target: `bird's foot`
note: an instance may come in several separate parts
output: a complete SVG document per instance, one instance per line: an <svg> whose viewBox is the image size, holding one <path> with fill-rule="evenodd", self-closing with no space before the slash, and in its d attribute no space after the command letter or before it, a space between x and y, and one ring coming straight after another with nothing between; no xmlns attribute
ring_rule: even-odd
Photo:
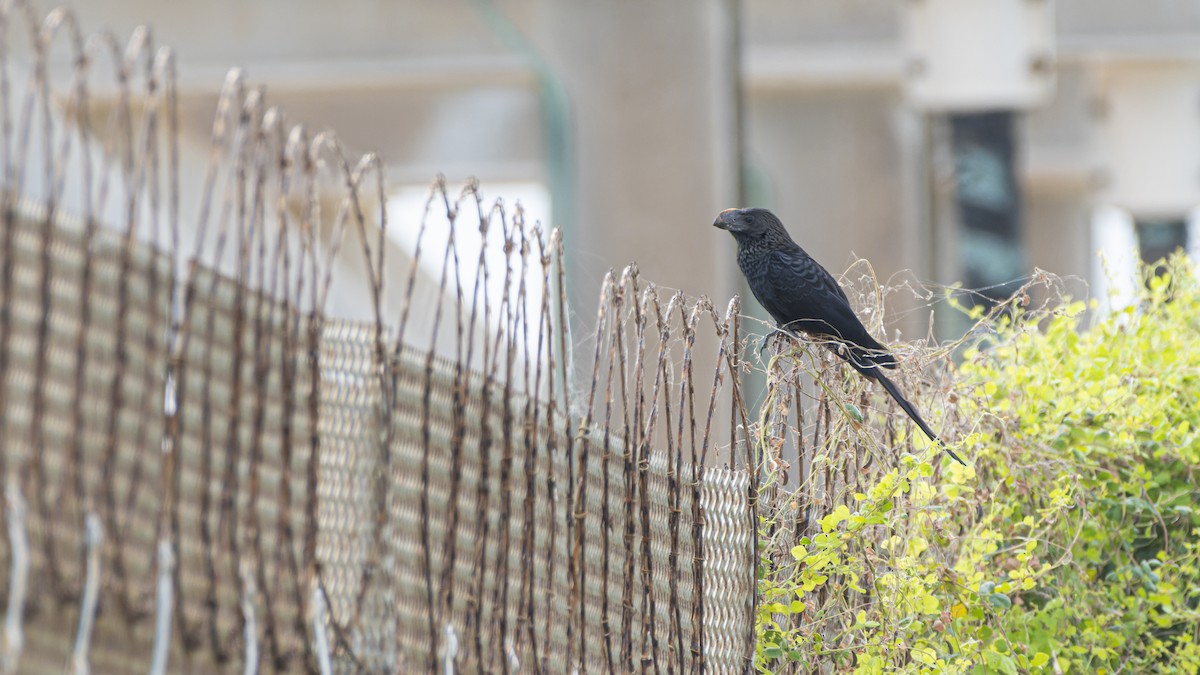
<svg viewBox="0 0 1200 675"><path fill-rule="evenodd" d="M760 357L767 348L772 338L785 332L778 328L773 328L770 332L763 336L758 350Z"/></svg>

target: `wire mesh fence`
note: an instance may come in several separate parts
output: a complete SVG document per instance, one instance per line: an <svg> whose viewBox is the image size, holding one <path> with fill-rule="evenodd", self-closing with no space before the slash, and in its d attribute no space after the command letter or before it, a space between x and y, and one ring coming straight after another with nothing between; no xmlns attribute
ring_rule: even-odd
<svg viewBox="0 0 1200 675"><path fill-rule="evenodd" d="M436 181L421 223L388 223L382 162L373 154L354 160L330 133L309 134L233 71L219 96L204 172L190 172L181 140L174 57L139 29L126 45L107 35L86 37L65 10L41 19L19 1L0 7L0 127L4 198L0 248L0 458L6 534L0 547L0 606L6 607L0 671L205 672L243 671L394 672L729 672L742 670L753 650L756 483L747 454L736 302L723 311L680 294L662 295L630 268L605 280L593 336L574 344L566 329L561 236L525 223L521 210L486 204L474 184L457 195ZM389 228L418 228L415 249L400 249L388 237ZM370 308L365 319L340 310L349 296ZM719 451L735 461L728 469L707 466Z"/></svg>

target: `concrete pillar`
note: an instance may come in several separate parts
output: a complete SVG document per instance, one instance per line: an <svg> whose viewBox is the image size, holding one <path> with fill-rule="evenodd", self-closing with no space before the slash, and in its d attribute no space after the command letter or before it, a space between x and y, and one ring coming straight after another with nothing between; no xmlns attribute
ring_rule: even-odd
<svg viewBox="0 0 1200 675"><path fill-rule="evenodd" d="M644 282L653 281L667 298L677 288L692 297L708 294L723 316L728 299L737 291L735 246L728 234L711 226L716 214L724 208L738 205L737 28L734 0L678 0L591 2L544 0L539 18L538 42L569 100L574 202L564 229L575 345L577 371L581 385L590 378L591 346L598 295L606 270L637 262ZM715 417L710 465L745 465L743 450L730 451L731 400L727 380ZM701 324L694 350L697 406L704 407L716 364L717 344L709 320ZM682 346L673 346L677 359Z"/></svg>
<svg viewBox="0 0 1200 675"><path fill-rule="evenodd" d="M592 308L606 269L637 261L644 279L694 295L706 294L723 303L735 290L734 248L727 234L710 226L720 209L737 205L738 159L736 149L736 26L732 0L663 0L652 4L622 0L614 3L544 2L539 40L569 99L575 175L573 221L564 225L574 307Z"/></svg>

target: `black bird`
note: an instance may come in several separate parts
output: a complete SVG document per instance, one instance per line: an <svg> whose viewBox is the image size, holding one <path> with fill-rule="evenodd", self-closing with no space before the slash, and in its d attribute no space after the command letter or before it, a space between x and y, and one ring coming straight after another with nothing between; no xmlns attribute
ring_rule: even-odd
<svg viewBox="0 0 1200 675"><path fill-rule="evenodd" d="M793 241L779 219L767 209L747 208L722 210L713 225L731 233L737 242L737 261L755 297L778 323L779 329L793 335L802 332L815 336L831 338L837 342L832 349L864 377L878 381L923 432L960 464L967 465L934 434L915 408L883 372L883 368L895 369L897 361L887 348L872 337L854 312L846 295L831 274Z"/></svg>

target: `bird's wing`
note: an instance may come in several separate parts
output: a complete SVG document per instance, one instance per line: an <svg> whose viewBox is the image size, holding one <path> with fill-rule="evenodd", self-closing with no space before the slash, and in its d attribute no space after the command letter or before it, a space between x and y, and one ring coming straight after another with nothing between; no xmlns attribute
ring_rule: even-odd
<svg viewBox="0 0 1200 675"><path fill-rule="evenodd" d="M828 271L801 250L775 251L769 269L773 288L782 290L774 292L767 309L782 326L792 325L796 328L810 333L829 335L869 349L882 349L878 342L872 338L854 312L845 293Z"/></svg>
<svg viewBox="0 0 1200 675"><path fill-rule="evenodd" d="M822 292L840 299L849 308L849 301L844 291L833 276L821 265L805 252L798 248L777 251L777 259L781 266L781 273L788 273L795 274L795 279L789 279L804 288Z"/></svg>

